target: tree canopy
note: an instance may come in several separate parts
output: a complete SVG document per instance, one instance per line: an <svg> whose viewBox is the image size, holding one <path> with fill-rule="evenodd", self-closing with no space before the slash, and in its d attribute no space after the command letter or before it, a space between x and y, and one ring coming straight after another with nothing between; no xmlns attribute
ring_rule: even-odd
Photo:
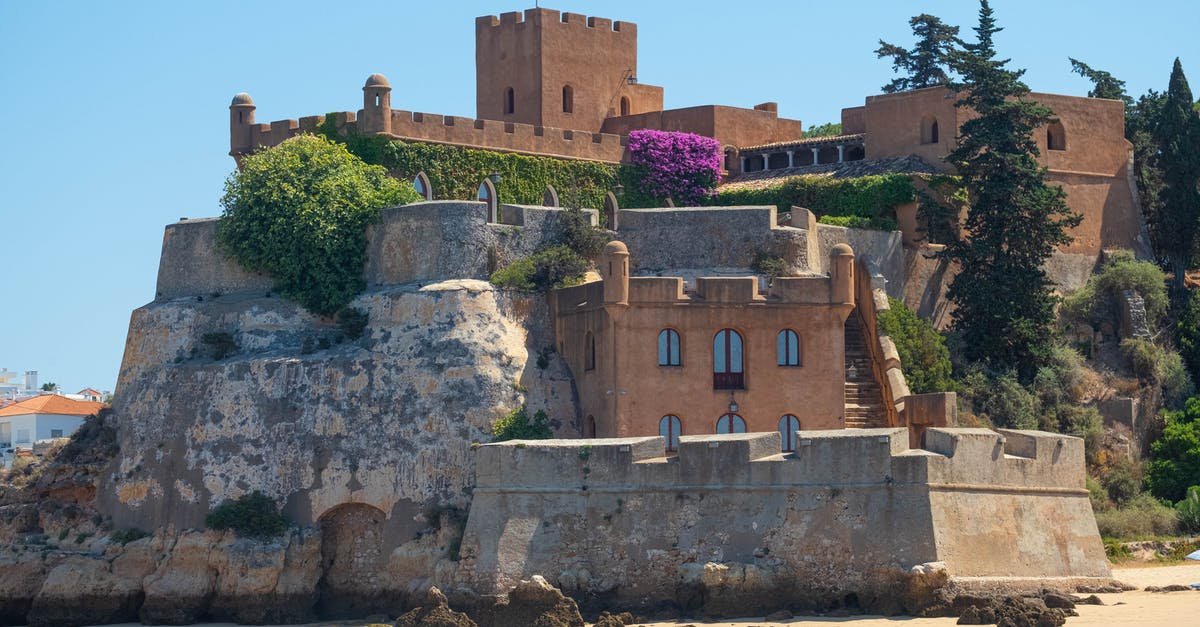
<svg viewBox="0 0 1200 627"><path fill-rule="evenodd" d="M366 286L362 275L367 256L366 227L377 220L383 207L420 200L410 183L390 178L383 167L369 165L348 152L344 146L315 135L301 135L243 158L242 168L227 179L222 203L224 209L217 236L223 248L247 270L268 272L275 280L278 293L296 300L315 313L328 316L339 310Z"/></svg>
<svg viewBox="0 0 1200 627"><path fill-rule="evenodd" d="M876 54L879 59L891 57L894 71L900 75L881 88L884 93L892 93L922 88L950 84L950 77L946 70L949 58L958 43L959 27L945 24L938 17L926 14L921 14L910 18L910 25L917 41L912 50L880 40Z"/></svg>
<svg viewBox="0 0 1200 627"><path fill-rule="evenodd" d="M1109 72L1097 70L1078 60L1068 57L1072 67L1072 71L1092 81L1093 89L1089 91L1088 97L1121 100L1129 107L1133 104L1132 98L1128 96L1124 88L1125 82L1117 79Z"/></svg>
<svg viewBox="0 0 1200 627"><path fill-rule="evenodd" d="M978 115L962 124L957 148L947 157L960 174L970 204L963 230L970 236L957 238L941 253L959 264L961 270L949 287L948 298L956 304L953 327L961 336L966 357L1002 371L1015 370L1023 381L1029 381L1051 351L1054 332L1054 297L1043 264L1059 245L1071 241L1067 229L1080 223L1081 217L1068 209L1063 189L1046 184L1046 169L1038 163L1034 130L1054 120L1052 110L1026 98L1030 89L1020 80L1023 70L1006 70L1008 59L998 59L992 36L1000 31L987 0L981 0L976 43L966 44L952 56L953 68L963 79L955 106L971 108Z"/></svg>
<svg viewBox="0 0 1200 627"><path fill-rule="evenodd" d="M1193 107L1192 94L1178 57L1171 73L1169 86L1151 137L1157 150L1157 164L1161 177L1161 185L1158 191L1158 201L1149 220L1154 232L1159 254L1165 257L1174 272L1174 285L1177 292L1181 292L1184 285L1184 274L1197 248L1197 229L1200 224L1200 118Z"/></svg>

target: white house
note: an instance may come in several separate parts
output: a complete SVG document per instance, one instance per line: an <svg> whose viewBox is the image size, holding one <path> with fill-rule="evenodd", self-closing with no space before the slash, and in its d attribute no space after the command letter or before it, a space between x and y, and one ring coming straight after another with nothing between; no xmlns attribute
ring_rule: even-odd
<svg viewBox="0 0 1200 627"><path fill-rule="evenodd" d="M0 449L5 450L16 448L31 448L37 441L69 436L82 425L86 416L96 414L105 404L98 402L76 400L54 394L44 394L0 408Z"/></svg>

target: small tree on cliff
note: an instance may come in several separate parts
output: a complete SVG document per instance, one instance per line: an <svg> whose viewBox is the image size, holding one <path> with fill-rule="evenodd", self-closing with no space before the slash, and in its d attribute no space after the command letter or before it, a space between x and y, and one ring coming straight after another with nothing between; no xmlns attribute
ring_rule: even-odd
<svg viewBox="0 0 1200 627"><path fill-rule="evenodd" d="M884 93L892 93L922 88L950 84L950 78L947 71L949 57L958 44L959 27L945 24L938 17L926 14L921 14L910 18L910 24L917 41L911 50L880 40L876 53L878 58L891 57L895 73L903 74L881 88Z"/></svg>
<svg viewBox="0 0 1200 627"><path fill-rule="evenodd" d="M222 202L224 209L217 236L223 248L247 270L268 272L275 280L278 293L296 300L315 313L329 315L339 310L364 288L363 271L367 251L366 226L378 220L382 207L420 200L411 184L390 178L382 167L368 165L341 145L313 135L300 135L244 158L241 170L228 177Z"/></svg>
<svg viewBox="0 0 1200 627"><path fill-rule="evenodd" d="M1078 225L1082 217L1069 211L1063 190L1046 184L1046 169L1038 163L1033 131L1053 120L1051 109L1024 98L1030 91L1019 79L1023 72L1004 69L1008 61L997 59L992 39L998 28L987 0L982 0L976 32L979 40L953 55L953 67L964 79L956 106L972 108L978 116L961 125L958 146L947 158L957 168L967 193L970 208L964 225L966 236L951 242L942 255L958 263L961 269L949 288L948 297L955 303L954 328L962 336L965 355L970 361L985 362L998 371L1015 371L1028 382L1050 353L1054 331L1054 301L1049 280L1042 267L1058 245L1071 241L1066 229Z"/></svg>
<svg viewBox="0 0 1200 627"><path fill-rule="evenodd" d="M1158 203L1149 221L1154 230L1158 251L1169 263L1174 274L1174 286L1177 294L1183 293L1185 272L1197 248L1197 230L1200 224L1200 120L1193 106L1192 95L1178 57L1174 64L1168 90L1153 133L1153 139L1158 151L1158 162L1162 185L1158 195Z"/></svg>

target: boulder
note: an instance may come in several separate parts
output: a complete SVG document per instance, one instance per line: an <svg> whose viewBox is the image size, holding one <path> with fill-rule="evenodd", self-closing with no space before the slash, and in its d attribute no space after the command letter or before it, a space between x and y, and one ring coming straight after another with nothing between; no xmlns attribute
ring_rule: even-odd
<svg viewBox="0 0 1200 627"><path fill-rule="evenodd" d="M541 575L535 575L529 580L521 580L505 598L498 599L493 606L480 609L480 624L484 627L584 627L585 623L575 601L550 584Z"/></svg>
<svg viewBox="0 0 1200 627"><path fill-rule="evenodd" d="M400 616L395 623L395 627L477 627L476 623L463 613L454 611L450 609L445 595L436 587L431 587L427 593L422 605Z"/></svg>

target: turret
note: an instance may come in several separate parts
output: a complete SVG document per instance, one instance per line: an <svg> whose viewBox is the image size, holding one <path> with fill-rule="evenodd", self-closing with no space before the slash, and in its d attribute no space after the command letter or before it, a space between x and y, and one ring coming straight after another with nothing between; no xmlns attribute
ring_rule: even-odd
<svg viewBox="0 0 1200 627"><path fill-rule="evenodd" d="M359 123L359 130L365 134L386 133L391 133L390 85L386 78L381 74L376 73L369 76L363 88L364 96L363 113Z"/></svg>
<svg viewBox="0 0 1200 627"><path fill-rule="evenodd" d="M852 249L848 244L839 243L830 250L830 271L831 287L830 300L832 304L854 305L854 254Z"/></svg>
<svg viewBox="0 0 1200 627"><path fill-rule="evenodd" d="M235 95L229 108L230 112L230 155L236 158L252 151L254 147L251 136L251 129L255 122L255 105L248 93L243 92Z"/></svg>
<svg viewBox="0 0 1200 627"><path fill-rule="evenodd" d="M619 241L612 241L606 245L602 254L600 266L600 271L604 284L604 307L614 320L619 318L629 306L628 302L629 284L629 269L628 265L629 253L626 245Z"/></svg>

